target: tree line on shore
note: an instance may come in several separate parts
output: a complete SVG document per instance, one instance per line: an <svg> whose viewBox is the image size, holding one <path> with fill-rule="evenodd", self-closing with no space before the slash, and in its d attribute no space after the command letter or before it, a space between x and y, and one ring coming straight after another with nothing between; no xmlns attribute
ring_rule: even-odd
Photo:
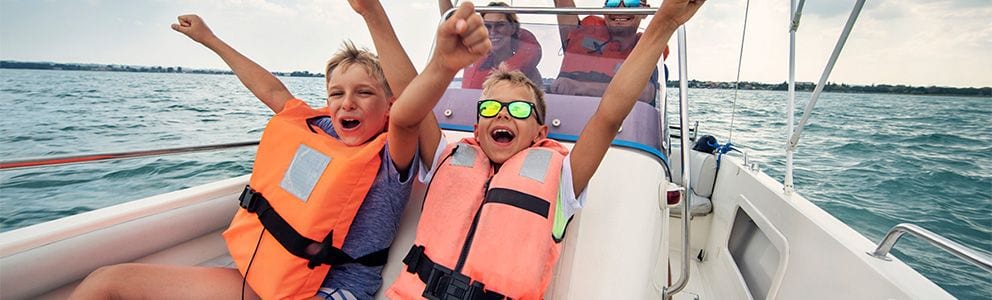
<svg viewBox="0 0 992 300"><path fill-rule="evenodd" d="M38 62L0 61L0 68L15 69L69 70L90 71L136 72L155 73L182 73L205 74L219 74L234 75L230 70L195 69L179 67L143 66L116 65ZM992 88L988 87L975 88L971 87L965 88L930 86L926 87L916 86L880 84L866 85L853 85L833 83L828 82L824 87L824 92L843 93L869 93L892 94L966 96L983 97L992 97ZM788 91L788 82L774 84L754 82L741 82L736 85L740 90L759 90ZM735 89L735 82L722 82L692 80L688 82L689 88L716 89ZM322 73L311 73L307 71L295 71L291 72L271 72L275 75L294 77L324 77ZM811 82L796 82L796 91L805 92L810 92L814 90L815 84ZM668 81L666 86L677 88L679 84L678 81Z"/></svg>
<svg viewBox="0 0 992 300"><path fill-rule="evenodd" d="M854 85L842 84L828 82L823 88L823 92L844 93L867 93L890 94L931 95L942 95L988 97L992 97L992 87L973 88L975 87L963 88L931 86L926 87L916 86L880 84L866 85ZM742 90L763 90L788 91L788 82L774 84L754 82L739 82L737 87ZM689 80L688 84L689 88L720 89L734 89L735 82L721 82ZM816 86L814 82L796 82L796 91L805 92L812 92ZM679 81L668 81L667 87L679 87Z"/></svg>
<svg viewBox="0 0 992 300"><path fill-rule="evenodd" d="M105 65L101 64L84 64L66 63L34 62L0 61L0 68L15 69L65 70L88 71L134 72L151 73L182 73L205 74L216 74L233 75L233 71L227 70L197 69L179 67L145 66L134 66L109 64ZM311 73L308 71L295 71L291 72L271 72L275 75L279 76L302 77L322 77L325 75L318 73Z"/></svg>

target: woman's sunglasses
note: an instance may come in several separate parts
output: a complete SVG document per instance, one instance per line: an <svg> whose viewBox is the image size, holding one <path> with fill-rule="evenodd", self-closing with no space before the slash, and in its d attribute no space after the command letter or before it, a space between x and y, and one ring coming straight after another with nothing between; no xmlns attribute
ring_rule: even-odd
<svg viewBox="0 0 992 300"><path fill-rule="evenodd" d="M644 3L640 0L607 0L604 5L604 6L608 8L612 8L619 7L622 2L624 6L625 7L632 8L641 7Z"/></svg>
<svg viewBox="0 0 992 300"><path fill-rule="evenodd" d="M543 125L541 118L537 115L535 104L524 100L516 100L506 103L491 99L487 99L478 101L478 116L488 118L496 117L505 105L509 114L509 115L517 119L525 119L534 114L536 119L539 124Z"/></svg>

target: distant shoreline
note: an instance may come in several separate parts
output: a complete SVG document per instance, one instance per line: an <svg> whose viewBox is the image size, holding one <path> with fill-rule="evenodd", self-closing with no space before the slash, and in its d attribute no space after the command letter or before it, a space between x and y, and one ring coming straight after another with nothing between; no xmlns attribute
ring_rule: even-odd
<svg viewBox="0 0 992 300"><path fill-rule="evenodd" d="M0 69L19 69L52 70L89 71L124 72L153 73L176 73L199 74L233 75L233 71L227 70L203 69L186 68L182 67L142 66L108 64L87 64L65 63L39 62L0 61ZM320 73L311 73L308 71L293 71L291 72L273 72L271 73L278 76L301 77L325 77Z"/></svg>
<svg viewBox="0 0 992 300"><path fill-rule="evenodd" d="M882 84L874 85L851 85L828 82L823 88L823 92L838 93L881 94L921 95L930 96L952 96L975 97L992 97L992 87L975 88L971 87L965 88L931 86L927 87L915 86ZM738 85L740 90L755 90L788 91L788 82L775 84L752 82L740 82ZM690 80L688 84L689 88L712 89L734 89L735 82L721 82ZM813 82L796 82L796 92L812 92L816 86ZM668 81L667 87L671 88L680 86L678 81Z"/></svg>
<svg viewBox="0 0 992 300"><path fill-rule="evenodd" d="M68 70L75 71L97 71L120 72L209 74L226 75L234 75L230 70L200 69L178 67L115 65L117 64L90 64L68 63L38 62L0 61L0 69ZM854 85L842 84L828 82L824 87L823 92L840 93L891 94L978 97L992 97L992 87L971 87L965 88L930 86L926 87L918 86L880 84L876 85ZM787 82L774 84L754 82L739 82L737 87L742 90L758 90L787 91L788 87ZM711 89L734 89L735 82L722 82L689 80L688 88ZM291 72L271 72L277 76L300 77L324 77L324 74L305 71L293 71ZM796 91L803 92L812 92L816 85L811 82L796 82ZM667 87L678 87L678 81L667 81Z"/></svg>

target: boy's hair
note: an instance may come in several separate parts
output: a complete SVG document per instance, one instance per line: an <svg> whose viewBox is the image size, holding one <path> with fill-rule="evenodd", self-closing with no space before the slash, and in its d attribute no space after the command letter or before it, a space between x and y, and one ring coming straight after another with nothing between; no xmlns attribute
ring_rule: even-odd
<svg viewBox="0 0 992 300"><path fill-rule="evenodd" d="M544 98L544 92L524 74L518 70L510 70L506 63L501 63L498 68L494 69L482 85L483 90L482 95L489 95L493 88L498 82L504 81L514 86L520 86L529 88L534 96L534 100L537 112L537 117L540 124L545 124L546 112L546 106Z"/></svg>
<svg viewBox="0 0 992 300"><path fill-rule="evenodd" d="M380 82L386 92L387 97L393 97L391 89L385 77L377 56L364 48L360 49L355 46L351 41L345 41L341 50L335 53L328 62L325 68L325 87L331 79L331 74L336 68L341 67L346 69L354 65L362 67L367 73Z"/></svg>

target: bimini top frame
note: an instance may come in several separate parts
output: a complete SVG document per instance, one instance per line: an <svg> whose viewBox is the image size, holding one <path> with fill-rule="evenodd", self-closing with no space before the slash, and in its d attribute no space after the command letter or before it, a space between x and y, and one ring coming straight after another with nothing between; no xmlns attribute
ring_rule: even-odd
<svg viewBox="0 0 992 300"><path fill-rule="evenodd" d="M787 131L790 135L787 140L786 153L786 167L784 181L784 191L787 195L794 191L793 176L793 156L802 132L811 115L812 111L837 60L864 5L865 0L860 0L856 2L825 68L821 75L810 99L805 108L803 117L793 131L795 103L795 48L796 34L805 0L799 0L798 5L795 0L790 0L791 9L789 55L789 73L787 115Z"/></svg>

